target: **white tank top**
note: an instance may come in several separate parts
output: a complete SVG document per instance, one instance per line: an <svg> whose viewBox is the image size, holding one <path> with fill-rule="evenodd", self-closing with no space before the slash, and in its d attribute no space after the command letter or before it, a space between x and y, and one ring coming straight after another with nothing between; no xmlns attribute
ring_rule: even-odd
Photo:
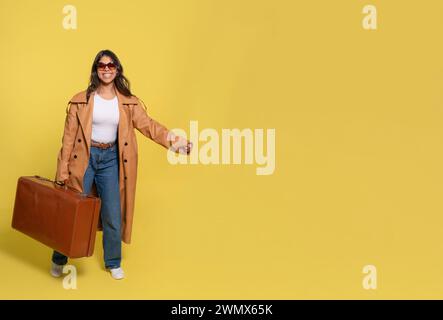
<svg viewBox="0 0 443 320"><path fill-rule="evenodd" d="M92 131L92 140L99 142L105 143L114 142L117 138L117 134L119 119L119 115L118 100L117 96L110 100L104 99L96 93L94 95L94 106L93 110Z"/></svg>

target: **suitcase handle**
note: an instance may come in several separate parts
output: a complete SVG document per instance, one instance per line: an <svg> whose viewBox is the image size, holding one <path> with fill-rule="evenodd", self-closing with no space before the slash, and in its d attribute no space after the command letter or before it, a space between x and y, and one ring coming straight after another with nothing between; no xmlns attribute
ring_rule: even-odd
<svg viewBox="0 0 443 320"><path fill-rule="evenodd" d="M38 175L34 175L34 177L40 179L40 180L44 180L50 182L52 182L57 188L57 186L64 189L65 190L69 189L77 193L80 193L75 189L73 189L73 188L66 185L67 184L61 185L56 182L56 181L48 179L49 178L42 177Z"/></svg>
<svg viewBox="0 0 443 320"><path fill-rule="evenodd" d="M58 184L56 181L48 179L49 178L42 177L38 175L34 175L34 177L39 179L42 180L46 181L51 182L56 186L58 186L63 187L65 190L69 187L66 184L62 185Z"/></svg>

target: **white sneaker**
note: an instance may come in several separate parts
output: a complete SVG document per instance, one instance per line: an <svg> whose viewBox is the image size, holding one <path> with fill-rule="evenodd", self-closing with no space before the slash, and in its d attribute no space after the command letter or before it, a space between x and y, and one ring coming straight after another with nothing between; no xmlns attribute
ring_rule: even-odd
<svg viewBox="0 0 443 320"><path fill-rule="evenodd" d="M124 273L122 268L120 266L119 268L109 269L109 270L111 273L112 278L117 279L115 280L120 280L124 278Z"/></svg>
<svg viewBox="0 0 443 320"><path fill-rule="evenodd" d="M52 263L50 272L53 277L60 277L63 273L63 267L65 266L56 264L53 261Z"/></svg>

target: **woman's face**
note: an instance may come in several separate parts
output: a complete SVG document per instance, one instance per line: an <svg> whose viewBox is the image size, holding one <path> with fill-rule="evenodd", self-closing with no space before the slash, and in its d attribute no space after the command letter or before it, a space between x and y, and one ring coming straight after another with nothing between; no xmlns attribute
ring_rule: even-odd
<svg viewBox="0 0 443 320"><path fill-rule="evenodd" d="M111 58L107 56L102 56L97 65L97 73L99 78L104 84L108 84L112 82L115 78L117 74L116 66L113 62Z"/></svg>

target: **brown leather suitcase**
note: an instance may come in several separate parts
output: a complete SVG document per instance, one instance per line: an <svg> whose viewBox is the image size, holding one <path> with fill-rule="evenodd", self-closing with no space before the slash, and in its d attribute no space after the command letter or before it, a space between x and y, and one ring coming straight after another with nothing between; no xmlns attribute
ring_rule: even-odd
<svg viewBox="0 0 443 320"><path fill-rule="evenodd" d="M71 258L87 257L93 254L101 203L100 198L83 194L66 186L60 186L53 181L39 176L23 176L18 179L12 222L12 227L21 232Z"/></svg>

